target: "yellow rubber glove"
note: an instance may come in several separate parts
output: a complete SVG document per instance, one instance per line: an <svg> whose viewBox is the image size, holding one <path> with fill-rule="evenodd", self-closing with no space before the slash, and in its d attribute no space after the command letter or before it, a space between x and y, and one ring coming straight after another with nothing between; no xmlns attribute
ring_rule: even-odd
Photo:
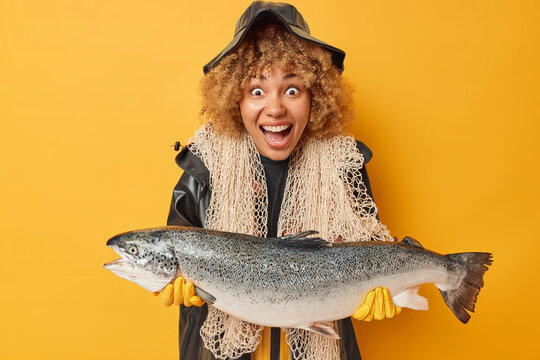
<svg viewBox="0 0 540 360"><path fill-rule="evenodd" d="M401 307L395 305L392 300L391 296L387 288L377 287L367 293L363 303L355 312L352 317L358 320L371 321L372 319L381 320L385 318L391 318L395 315L401 313Z"/></svg>
<svg viewBox="0 0 540 360"><path fill-rule="evenodd" d="M169 306L173 304L178 305L183 304L188 307L193 305L198 306L202 306L205 302L198 296L196 294L194 285L190 282L186 282L182 277L178 277L173 284L169 284L165 287L161 293L162 295L162 305ZM160 294L160 292L155 292L154 295Z"/></svg>

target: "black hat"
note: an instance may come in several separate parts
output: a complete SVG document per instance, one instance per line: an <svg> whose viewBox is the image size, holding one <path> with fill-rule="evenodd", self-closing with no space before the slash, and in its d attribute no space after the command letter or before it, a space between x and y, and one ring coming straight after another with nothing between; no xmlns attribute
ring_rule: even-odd
<svg viewBox="0 0 540 360"><path fill-rule="evenodd" d="M252 25L256 22L267 20L282 22L290 33L302 39L319 45L327 50L331 53L333 63L340 71L344 70L343 62L345 57L345 52L311 36L308 24L304 20L302 16L295 7L289 4L276 2L254 1L246 10L237 22L233 40L213 59L203 67L204 75L218 64L220 60L236 48L240 43Z"/></svg>

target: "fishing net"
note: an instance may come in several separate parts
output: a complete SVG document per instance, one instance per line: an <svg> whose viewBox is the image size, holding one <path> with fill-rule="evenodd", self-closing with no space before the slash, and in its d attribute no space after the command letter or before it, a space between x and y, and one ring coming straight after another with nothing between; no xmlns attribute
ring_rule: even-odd
<svg viewBox="0 0 540 360"><path fill-rule="evenodd" d="M308 359L325 360L333 360L340 359L339 353L340 355L338 340L328 338L308 331L303 329L293 328L285 329L286 336L286 340L291 352L291 360L304 360ZM334 321L333 326L337 334L338 332L337 327Z"/></svg>
<svg viewBox="0 0 540 360"><path fill-rule="evenodd" d="M341 240L346 241L393 240L385 226L376 218L377 210L376 206L368 194L362 178L361 171L364 161L363 156L357 148L353 137L337 136L326 140L320 140L313 138L307 139L300 143L292 154L282 207L278 223L278 233L285 234L296 233L300 231L313 229L317 230L322 238L331 241Z"/></svg>
<svg viewBox="0 0 540 360"><path fill-rule="evenodd" d="M377 218L377 208L368 194L361 175L364 159L351 136L337 136L329 139L303 138L292 153L282 206L278 223L278 235L297 233L306 230L318 230L321 237L329 241L366 241L373 240L392 241L389 231ZM201 127L190 141L190 148L204 163L210 171L211 200L207 211L206 226L211 229L249 234L263 237L267 235L268 201L264 169L253 142L246 132L240 140L224 136L215 136L209 123ZM206 346L217 359L235 358L255 350L261 339L261 327L236 319L209 305L209 314L201 329L201 336ZM307 359L320 360L339 359L339 342L302 329L285 329L287 342L293 352L293 360Z"/></svg>
<svg viewBox="0 0 540 360"><path fill-rule="evenodd" d="M268 202L264 169L257 151L248 134L244 134L244 138L240 141L226 136L215 137L208 124L198 130L190 141L190 148L204 163L210 172L210 179L211 197L206 216L206 226L211 229L241 233L264 237L267 233Z"/></svg>
<svg viewBox="0 0 540 360"><path fill-rule="evenodd" d="M250 353L254 352L261 340L261 333L263 327L240 320L221 311L212 306L208 306L208 315L201 329L200 334L206 346L213 354L218 359L223 359L230 358L235 359L246 353Z"/></svg>

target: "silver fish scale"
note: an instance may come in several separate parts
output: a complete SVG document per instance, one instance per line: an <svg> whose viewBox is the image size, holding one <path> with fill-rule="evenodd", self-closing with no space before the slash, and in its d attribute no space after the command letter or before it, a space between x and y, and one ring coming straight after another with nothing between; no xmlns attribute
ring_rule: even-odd
<svg viewBox="0 0 540 360"><path fill-rule="evenodd" d="M232 294L241 297L249 298L250 302L281 303L304 299L309 295L312 300L339 294L340 289L362 283L374 278L422 270L443 270L456 266L446 260L444 256L430 251L400 243L372 242L359 243L355 246L335 246L295 247L271 240L236 234L215 234L210 231L188 231L172 234L170 238L174 247L183 276L219 298L217 291Z"/></svg>

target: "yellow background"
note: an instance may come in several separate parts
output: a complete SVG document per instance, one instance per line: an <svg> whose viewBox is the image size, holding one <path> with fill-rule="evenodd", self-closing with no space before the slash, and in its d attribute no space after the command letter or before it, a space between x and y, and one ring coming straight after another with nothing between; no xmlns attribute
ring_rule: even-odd
<svg viewBox="0 0 540 360"><path fill-rule="evenodd" d="M78 1L69 0L29 1L4 0L0 3L1 235L0 359L120 359L177 358L177 309L165 307L147 291L102 269L103 264L117 257L104 243L111 236L124 230L165 225L172 190L180 175L171 146L177 139L184 144L198 126L198 85L203 66L231 40L235 23L250 1ZM431 309L427 312L406 310L394 320L355 324L364 359L461 359L534 358L537 352L538 297L537 270L539 224L539 72L540 8L537 1L454 0L442 1L306 1L294 1L317 37L347 51L345 76L354 84L357 121L351 131L374 151L368 168L382 219L395 236L413 235L428 248L441 252L492 251L495 259L469 325L462 325L452 314L433 285L425 285L420 292L429 298Z"/></svg>

